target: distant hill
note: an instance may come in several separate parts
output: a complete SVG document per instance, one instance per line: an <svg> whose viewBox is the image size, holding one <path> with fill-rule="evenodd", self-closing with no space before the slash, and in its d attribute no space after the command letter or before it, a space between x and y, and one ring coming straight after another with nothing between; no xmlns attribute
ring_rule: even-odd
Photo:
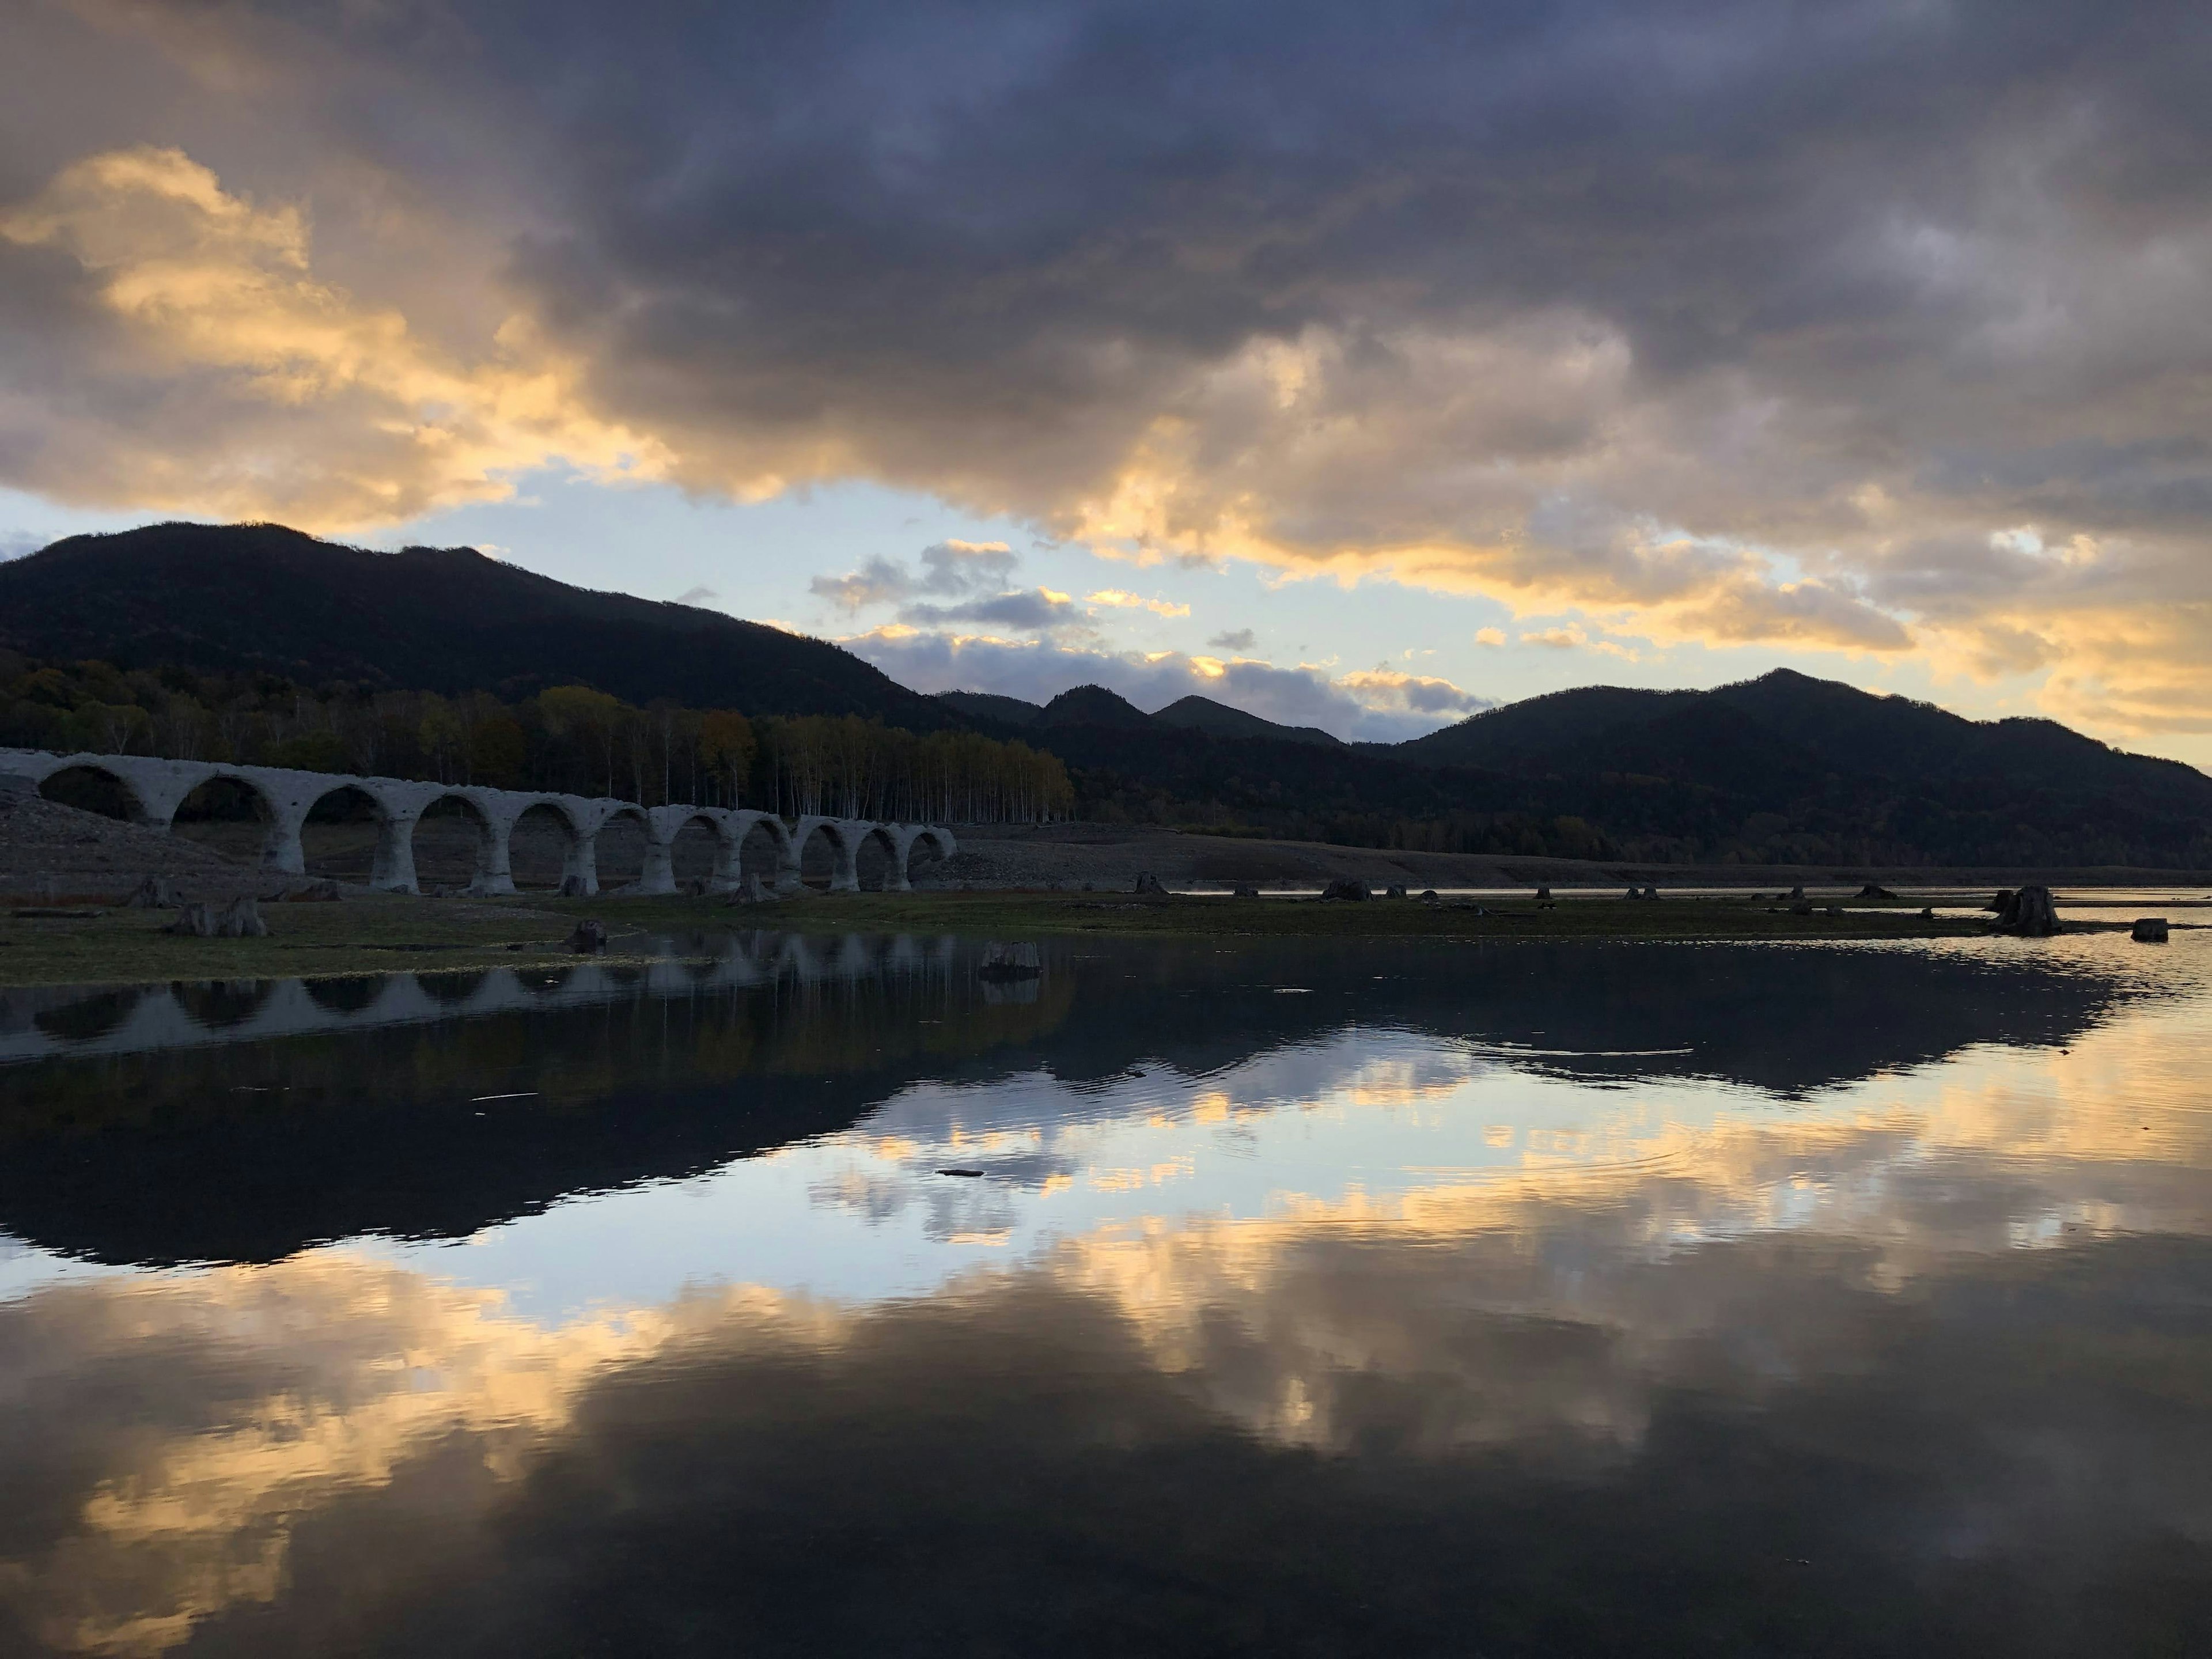
<svg viewBox="0 0 2212 1659"><path fill-rule="evenodd" d="M1115 693L1093 684L1073 687L1051 699L1041 710L1036 725L1042 729L1068 728L1090 728L1146 731L1157 729L1152 718Z"/></svg>
<svg viewBox="0 0 2212 1659"><path fill-rule="evenodd" d="M951 691L936 694L936 700L970 720L991 722L1018 730L1035 726L1043 713L1042 706L1009 696L980 692Z"/></svg>
<svg viewBox="0 0 2212 1659"><path fill-rule="evenodd" d="M854 714L921 731L961 724L957 717L838 647L707 610L581 589L495 561L469 548L411 547L389 555L324 541L279 526L171 523L111 535L72 537L0 566L0 643L31 657L104 659L127 667L174 663L204 672L268 672L315 686L337 681L425 691L493 690L512 697L560 684L586 684L641 705L659 697L757 714Z"/></svg>
<svg viewBox="0 0 2212 1659"><path fill-rule="evenodd" d="M937 700L970 719L1017 730L1093 727L1139 731L1162 726L1229 738L1261 739L1342 748L1340 739L1318 728L1286 726L1193 693L1148 715L1116 694L1096 685L1073 688L1045 706L1001 695L965 691L937 693Z"/></svg>
<svg viewBox="0 0 2212 1659"><path fill-rule="evenodd" d="M1315 726L1285 726L1193 693L1153 713L1152 719L1163 724L1205 732L1218 737L1266 738L1333 747L1344 746L1333 734Z"/></svg>

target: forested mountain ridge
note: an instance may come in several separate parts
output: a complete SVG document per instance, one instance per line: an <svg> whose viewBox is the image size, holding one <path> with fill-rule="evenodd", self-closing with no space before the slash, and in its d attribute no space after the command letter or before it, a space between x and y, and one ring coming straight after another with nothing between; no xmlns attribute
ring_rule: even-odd
<svg viewBox="0 0 2212 1659"><path fill-rule="evenodd" d="M824 736L817 747L876 750L896 733L963 730L1036 747L1066 765L1077 815L1406 848L1692 862L2212 866L2212 780L2182 763L2123 753L2045 720L1970 720L1928 705L1784 671L1705 692L1589 687L1510 704L1403 744L1347 744L1193 696L1151 714L1097 685L1073 687L1042 706L980 692L921 696L839 647L711 612L573 588L459 549L368 554L272 526L163 526L112 537L73 538L0 568L0 645L50 662L115 661L139 676L164 666L289 681L322 697L323 724L270 739L278 744L360 742L392 753L389 710L416 694L488 695L518 710L553 690L592 687L635 705L620 720L653 726L664 769L675 715L650 703L774 716L852 716L895 730L880 744ZM43 711L27 691L16 708L24 732L64 712L80 727L114 700L81 688ZM159 685L148 694L147 738L179 721ZM792 779L812 775L789 743Z"/></svg>
<svg viewBox="0 0 2212 1659"><path fill-rule="evenodd" d="M859 714L924 732L964 724L933 700L913 692L839 647L707 610L574 587L463 548L410 547L392 555L326 542L279 526L167 523L108 535L71 537L0 566L0 645L35 659L106 661L127 669L174 665L204 673L264 672L315 687L343 681L374 689L528 696L551 686L583 684L640 705L665 698L694 707L732 707L750 714Z"/></svg>

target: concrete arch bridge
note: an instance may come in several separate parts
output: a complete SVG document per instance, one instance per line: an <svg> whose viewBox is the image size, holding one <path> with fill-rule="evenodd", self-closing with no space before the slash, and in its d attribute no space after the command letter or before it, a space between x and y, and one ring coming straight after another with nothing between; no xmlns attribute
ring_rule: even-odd
<svg viewBox="0 0 2212 1659"><path fill-rule="evenodd" d="M563 891L598 893L598 839L611 824L634 820L646 841L642 876L631 891L649 895L677 892L672 849L686 827L702 823L715 839L709 890L732 890L742 882L741 856L749 837L765 836L773 856L772 889L786 895L801 890L801 859L818 837L831 856L831 891L859 891L860 853L872 840L887 858L884 890L908 891L910 866L918 851L948 859L957 850L954 836L943 827L810 815L788 822L763 811L676 804L650 808L619 799L152 757L0 749L0 774L18 774L39 787L66 772L102 775L122 790L135 823L167 832L186 797L211 781L232 781L252 795L264 825L260 867L275 873L306 874L301 830L318 802L348 790L367 799L375 817L378 835L369 885L385 891L418 893L412 834L426 811L443 802L458 802L476 827L476 872L467 890L477 895L513 894L511 839L520 820L539 808L553 812L568 833L562 873Z"/></svg>

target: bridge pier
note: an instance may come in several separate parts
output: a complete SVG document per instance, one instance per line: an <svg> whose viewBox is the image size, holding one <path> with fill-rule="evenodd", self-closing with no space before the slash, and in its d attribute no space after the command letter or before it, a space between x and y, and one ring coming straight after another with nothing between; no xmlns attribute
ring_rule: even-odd
<svg viewBox="0 0 2212 1659"><path fill-rule="evenodd" d="M421 817L422 808L395 811L379 802L378 840L368 884L378 890L419 896L412 842L414 830Z"/></svg>

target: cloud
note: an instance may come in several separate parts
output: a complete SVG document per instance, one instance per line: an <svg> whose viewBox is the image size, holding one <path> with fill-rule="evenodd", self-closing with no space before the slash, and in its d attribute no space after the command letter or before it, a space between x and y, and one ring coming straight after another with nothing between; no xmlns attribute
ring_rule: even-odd
<svg viewBox="0 0 2212 1659"><path fill-rule="evenodd" d="M473 362L456 358L410 333L406 319L316 277L306 215L295 204L263 207L224 190L213 173L174 149L139 148L101 152L63 168L39 194L0 216L0 246L29 270L73 359L37 353L0 416L0 453L8 457L7 482L65 501L135 505L232 517L279 516L313 529L394 521L437 507L511 495L510 475L559 463L605 481L660 478L670 456L660 442L590 413L579 385L581 369L519 313L505 319Z"/></svg>
<svg viewBox="0 0 2212 1659"><path fill-rule="evenodd" d="M692 586L677 597L673 603L683 605L699 605L720 597L717 591L702 585Z"/></svg>
<svg viewBox="0 0 2212 1659"><path fill-rule="evenodd" d="M0 60L67 62L68 73L26 77L0 118L0 481L71 501L369 525L501 492L517 468L552 465L753 501L830 479L872 479L1139 561L1249 559L1296 574L1370 575L1498 599L1533 632L1571 616L1594 634L1924 658L1942 673L2042 675L2046 701L2141 731L2212 705L2212 659L2109 651L2110 619L2136 617L2157 650L2187 648L2161 614L2212 607L2212 450L2199 418L2212 344L2212 137L2198 113L2209 33L2183 13L2058 0L1856 1L1786 14L1749 0L1486 9L1445 28L1419 8L1374 17L1302 2L1188 17L1123 0L1066 0L1017 13L939 5L616 13L570 0L518 10L456 0L437 9L132 8L0 20ZM927 565L824 579L834 605L957 605L1009 589L1006 574L954 592Z"/></svg>
<svg viewBox="0 0 2212 1659"><path fill-rule="evenodd" d="M1495 627L1486 627L1477 631L1474 637L1474 643L1482 647L1503 647L1506 642L1506 637L1503 630Z"/></svg>
<svg viewBox="0 0 2212 1659"><path fill-rule="evenodd" d="M953 596L1003 589L1020 561L1005 543L976 543L949 538L922 549L919 571L880 556L872 557L859 571L838 577L816 576L810 583L810 591L849 613L878 605L896 604L923 595Z"/></svg>
<svg viewBox="0 0 2212 1659"><path fill-rule="evenodd" d="M1176 618L1189 617L1191 607L1188 605L1144 597L1136 593L1117 589L1104 589L1086 595L1085 604L1111 608L1142 610L1164 617Z"/></svg>
<svg viewBox="0 0 2212 1659"><path fill-rule="evenodd" d="M1256 636L1253 629L1248 628L1224 631L1211 637L1206 642L1210 648L1240 653L1250 651L1255 643Z"/></svg>
<svg viewBox="0 0 2212 1659"><path fill-rule="evenodd" d="M1077 684L1103 684L1149 712L1195 693L1284 725L1317 726L1346 740L1399 741L1426 732L1462 714L1494 705L1443 679L1379 671L1333 677L1318 666L1279 667L1262 661L1165 653L1111 652L1086 643L1046 640L1024 641L985 635L919 629L895 624L838 641L901 682L926 692L957 690L988 691L1040 703Z"/></svg>
<svg viewBox="0 0 2212 1659"><path fill-rule="evenodd" d="M1083 617L1070 595L1041 587L1031 590L1011 592L951 606L917 604L903 607L898 615L902 623L916 627L940 627L948 623L961 623L1001 626L1025 632L1049 632L1082 624Z"/></svg>

